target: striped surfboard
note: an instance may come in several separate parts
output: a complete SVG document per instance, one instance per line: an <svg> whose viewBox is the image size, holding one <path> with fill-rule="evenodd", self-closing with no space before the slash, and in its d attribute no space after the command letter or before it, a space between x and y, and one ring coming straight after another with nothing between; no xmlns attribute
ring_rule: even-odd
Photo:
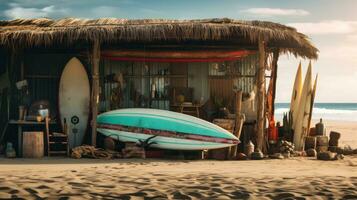
<svg viewBox="0 0 357 200"><path fill-rule="evenodd" d="M123 109L107 112L102 114L97 117L97 130L101 133L124 142L139 142L154 136L156 136L149 141L155 142L152 147L164 149L183 150L200 150L222 148L239 144L239 139L226 130L216 125L201 119L188 115L170 111L154 109L138 108L131 108L129 109Z"/></svg>

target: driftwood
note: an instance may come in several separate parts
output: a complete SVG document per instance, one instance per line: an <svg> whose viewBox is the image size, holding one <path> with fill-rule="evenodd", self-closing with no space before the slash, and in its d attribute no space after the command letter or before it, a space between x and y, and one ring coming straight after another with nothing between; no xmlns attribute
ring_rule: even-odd
<svg viewBox="0 0 357 200"><path fill-rule="evenodd" d="M120 153L113 151L108 151L101 149L96 148L93 146L86 145L82 146L76 147L72 149L71 157L74 158L78 159L84 157L88 158L105 159L119 158L121 157Z"/></svg>

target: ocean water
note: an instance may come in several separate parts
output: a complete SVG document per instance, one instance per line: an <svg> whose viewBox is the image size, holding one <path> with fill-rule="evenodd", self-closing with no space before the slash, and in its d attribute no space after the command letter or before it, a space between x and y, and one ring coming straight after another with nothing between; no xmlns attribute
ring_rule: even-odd
<svg viewBox="0 0 357 200"><path fill-rule="evenodd" d="M314 105L312 119L319 119L321 118L327 120L353 121L357 121L357 103L315 103ZM290 103L276 103L275 106L275 117L276 121L282 121L283 115L284 112L288 112L290 107Z"/></svg>

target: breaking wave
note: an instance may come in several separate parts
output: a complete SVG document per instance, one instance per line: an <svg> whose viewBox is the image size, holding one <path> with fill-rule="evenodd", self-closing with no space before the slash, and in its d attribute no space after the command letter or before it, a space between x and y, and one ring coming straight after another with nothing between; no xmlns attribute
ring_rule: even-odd
<svg viewBox="0 0 357 200"><path fill-rule="evenodd" d="M355 109L340 109L324 108L314 107L313 109L313 113L312 118L315 119L319 119L321 118L327 120L332 120L351 121L357 121L357 108ZM282 120L283 114L289 111L289 108L277 108L275 111L275 118L278 120Z"/></svg>

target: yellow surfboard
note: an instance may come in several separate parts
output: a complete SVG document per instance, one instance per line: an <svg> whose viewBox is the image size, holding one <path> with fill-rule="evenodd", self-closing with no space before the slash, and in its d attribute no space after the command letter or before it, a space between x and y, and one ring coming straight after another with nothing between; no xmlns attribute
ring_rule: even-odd
<svg viewBox="0 0 357 200"><path fill-rule="evenodd" d="M312 101L312 89L313 91L312 84L312 66L310 61L309 65L305 78L301 94L301 96L299 104L297 111L297 115L294 130L294 140L295 150L302 151L304 147L304 138L307 134L308 130L310 111L310 109Z"/></svg>
<svg viewBox="0 0 357 200"><path fill-rule="evenodd" d="M298 108L301 95L302 85L302 76L301 63L300 61L297 71L293 88L291 100L290 107L290 111L293 118L292 123L292 127L294 127L296 122Z"/></svg>
<svg viewBox="0 0 357 200"><path fill-rule="evenodd" d="M309 118L309 122L307 127L309 132L311 125L312 114L314 105L314 104L316 92L317 83L318 77L318 73L315 78L314 84L312 92L311 104L310 107Z"/></svg>

